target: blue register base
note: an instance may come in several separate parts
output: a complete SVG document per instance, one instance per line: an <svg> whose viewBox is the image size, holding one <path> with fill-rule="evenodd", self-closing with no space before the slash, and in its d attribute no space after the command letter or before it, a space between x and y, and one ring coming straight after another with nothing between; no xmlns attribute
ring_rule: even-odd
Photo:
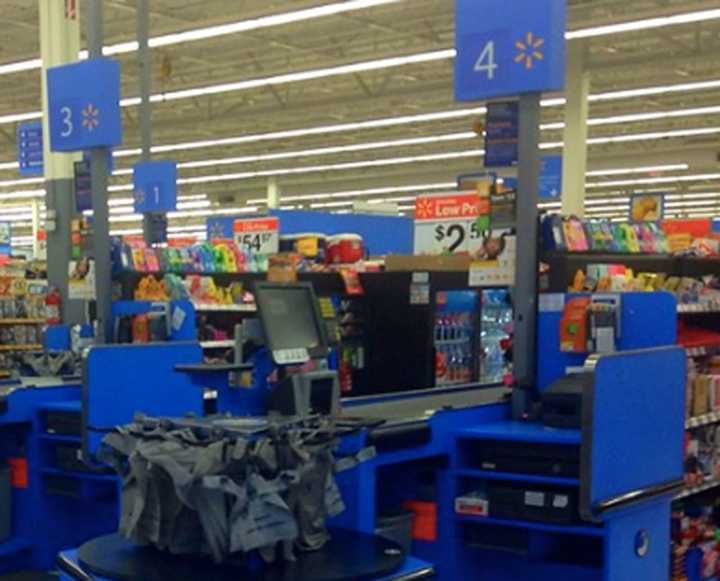
<svg viewBox="0 0 720 581"><path fill-rule="evenodd" d="M12 490L12 533L9 539L0 543L0 574L27 569L52 569L58 548L75 545L95 536L113 531L118 517L117 482L114 477L100 474L84 474L60 471L55 464L53 450L58 445L80 446L80 437L47 434L45 427L47 414L59 411L80 413L80 384L65 384L59 380L27 380L25 388L14 391L7 397L7 412L0 414L0 460L19 458L27 461L27 483Z"/></svg>
<svg viewBox="0 0 720 581"><path fill-rule="evenodd" d="M331 524L366 532L374 532L376 515L410 500L434 499L438 505L437 540L413 542L412 556L435 564L441 579L530 580L626 581L667 579L669 570L669 534L672 485L682 478L682 456L685 362L684 352L676 347L648 348L674 344L676 331L675 302L669 294L623 294L622 335L619 346L627 352L598 359L594 380L584 411L586 421L582 430L561 430L510 421L507 403L438 410L425 420L432 433L428 442L380 453L377 457L338 477L348 509ZM95 369L84 388L85 447L92 453L103 428L132 420L132 412L172 415L181 407L193 412L202 408L202 386L216 383L211 372L201 379L174 370L174 362L199 363L200 349L194 342L162 345L99 347L90 351ZM454 498L497 481L522 482L531 487L559 486L578 496L589 521L566 525L520 520L461 516L454 513ZM509 440L535 445L544 442L580 451L581 469L578 479L489 472L474 463L474 446ZM554 334L561 313L549 311L540 313L540 387L544 387L561 375L566 365L580 365L582 357L559 354ZM77 529L65 543L28 532L26 560L17 566L48 567L48 552L77 547L82 541L116 526L115 515L96 513L97 532ZM39 487L34 498L43 511L21 500L22 515L31 514L38 525L46 523L48 502ZM42 430L37 415L50 393L31 404L24 416L27 434ZM244 405L256 405L257 399L246 393L218 399L234 412L242 414ZM59 537L68 532L69 504L59 518L50 515ZM350 452L365 444L369 434L363 433L343 441L343 450ZM12 403L8 418L16 418L22 408ZM75 389L65 396L70 402L79 392ZM122 401L135 401L134 406L117 405ZM504 543L515 551L497 550Z"/></svg>

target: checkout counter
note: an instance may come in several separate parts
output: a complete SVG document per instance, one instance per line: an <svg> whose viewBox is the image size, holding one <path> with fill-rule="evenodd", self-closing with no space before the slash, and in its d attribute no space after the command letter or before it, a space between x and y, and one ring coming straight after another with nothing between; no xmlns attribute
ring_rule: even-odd
<svg viewBox="0 0 720 581"><path fill-rule="evenodd" d="M491 580L554 579L625 581L666 579L669 571L670 501L681 482L685 367L685 353L675 346L675 299L663 293L624 294L618 315L622 330L617 341L617 353L590 358L560 351L558 331L563 306L542 308L538 320L538 399L572 368L581 380L575 383L573 413L582 415L580 426L561 428L544 425L540 419L513 421L506 390L469 388L424 390L341 401L342 415L365 420L367 427L343 438L339 452L342 456L373 445L377 456L336 477L347 509L328 523L344 546L356 546L342 535L354 534L358 544L391 558L374 574L352 571L353 563L373 561L357 552L350 555L331 548L315 558L328 560L314 579L421 579L433 574L442 579L478 578ZM294 298L273 298L273 292L288 293L289 287L257 289L262 345L232 366L206 366L197 343L96 347L88 352L81 400L71 403L79 388L65 394L69 413L81 411L83 456L93 458L109 430L132 421L136 412L158 417L203 416L209 392L217 392L217 412L249 417L272 408L283 413L332 412L337 402L331 374L318 361L325 340L311 291L297 287ZM126 579L129 565L151 567L168 558L160 554L136 556L134 547L106 529L94 540L59 554L63 579ZM378 516L401 507L418 510L409 555L375 537ZM186 566L204 577L224 578L209 560ZM97 554L114 555L110 562L96 563ZM277 578L271 567L260 578ZM337 559L346 566L339 571L331 566ZM292 332L282 326L292 319ZM260 335L249 330L244 339Z"/></svg>

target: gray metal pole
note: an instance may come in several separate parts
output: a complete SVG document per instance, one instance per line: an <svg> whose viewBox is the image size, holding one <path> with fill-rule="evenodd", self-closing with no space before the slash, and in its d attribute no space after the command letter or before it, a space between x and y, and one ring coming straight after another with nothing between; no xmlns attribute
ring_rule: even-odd
<svg viewBox="0 0 720 581"><path fill-rule="evenodd" d="M538 211L540 156L539 150L540 136L540 94L534 93L521 96L519 107L519 156L518 187L516 207L517 249L516 282L514 292L515 320L513 346L513 366L517 386L521 388L530 388L534 386L536 373L536 341L538 274Z"/></svg>
<svg viewBox="0 0 720 581"><path fill-rule="evenodd" d="M73 155L54 153L50 151L49 129L46 72L49 67L62 65L76 61L79 49L80 33L77 17L72 19L66 12L64 4L51 0L38 0L40 26L41 52L43 63L42 84L43 104L43 123L45 135L44 152L44 175L46 179L46 204L48 212L55 214L55 228L48 227L47 238L47 264L49 285L58 289L62 296L62 320L67 326L85 322L83 305L81 301L68 300L68 268L71 257L71 221L75 213L73 186Z"/></svg>
<svg viewBox="0 0 720 581"><path fill-rule="evenodd" d="M152 107L150 99L152 75L152 67L151 54L149 48L149 0L137 0L137 34L139 47L138 54L138 70L140 102L139 123L142 150L141 157L142 161L151 161L152 133ZM159 230L167 230L167 217L161 213L148 213L143 216L143 235L146 243L151 244L159 241L156 237ZM157 227L153 224L164 224L162 227Z"/></svg>
<svg viewBox="0 0 720 581"><path fill-rule="evenodd" d="M96 342L102 344L110 341L111 333L110 325L111 319L111 268L110 259L111 253L109 229L109 216L107 190L108 180L108 171L107 164L109 152L108 148L96 148L91 150L91 164L94 250L95 273L96 279L95 283L97 314L97 329ZM103 0L91 0L88 4L87 29L88 49L90 58L101 58L104 39L103 16Z"/></svg>
<svg viewBox="0 0 720 581"><path fill-rule="evenodd" d="M141 159L148 162L151 158L151 143L152 137L150 92L151 88L151 72L152 68L148 43L149 37L149 0L137 0L137 38L139 46L138 51L138 70L140 103L139 114L139 124L142 150Z"/></svg>

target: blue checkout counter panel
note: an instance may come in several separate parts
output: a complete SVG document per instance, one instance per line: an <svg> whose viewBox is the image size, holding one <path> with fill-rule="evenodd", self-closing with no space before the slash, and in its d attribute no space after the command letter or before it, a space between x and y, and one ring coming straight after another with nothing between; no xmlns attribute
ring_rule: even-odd
<svg viewBox="0 0 720 581"><path fill-rule="evenodd" d="M79 380L65 382L57 378L27 378L17 382L8 382L0 383L0 426L8 424L33 422L39 408L46 404L53 403L70 402L74 405L79 406L81 391Z"/></svg>
<svg viewBox="0 0 720 581"><path fill-rule="evenodd" d="M118 513L117 478L113 475L86 472L77 457L81 444L81 388L77 380L69 382L54 378L28 378L19 383L0 385L0 467L10 467L10 494L4 498L0 513L10 515L9 535L0 540L0 574L21 570L53 570L58 551L62 548L76 545L95 535L109 532L116 527Z"/></svg>

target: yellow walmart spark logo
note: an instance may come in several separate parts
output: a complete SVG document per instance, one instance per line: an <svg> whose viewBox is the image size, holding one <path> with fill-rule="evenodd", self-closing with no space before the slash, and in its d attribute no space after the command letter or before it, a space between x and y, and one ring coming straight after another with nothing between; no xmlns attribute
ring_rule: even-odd
<svg viewBox="0 0 720 581"><path fill-rule="evenodd" d="M536 37L532 32L528 32L525 38L517 41L515 45L518 51L514 61L519 64L523 63L527 71L533 69L535 62L544 60L544 55L542 48L545 42L544 38Z"/></svg>
<svg viewBox="0 0 720 581"><path fill-rule="evenodd" d="M82 118L83 116L82 124L89 132L93 132L99 125L99 110L91 104L88 104L82 111Z"/></svg>

